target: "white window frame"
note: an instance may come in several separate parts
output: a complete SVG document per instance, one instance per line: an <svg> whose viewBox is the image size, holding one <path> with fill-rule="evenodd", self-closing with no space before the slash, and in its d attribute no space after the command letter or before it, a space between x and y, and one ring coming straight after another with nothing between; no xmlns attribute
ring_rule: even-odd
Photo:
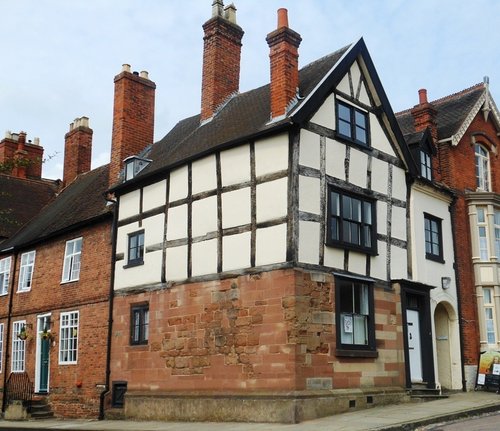
<svg viewBox="0 0 500 431"><path fill-rule="evenodd" d="M0 296L8 294L8 290L10 274L11 264L11 256L10 256L0 260Z"/></svg>
<svg viewBox="0 0 500 431"><path fill-rule="evenodd" d="M477 207L477 224L478 244L478 248L479 256L481 261L489 261L488 236L487 211L487 207Z"/></svg>
<svg viewBox="0 0 500 431"><path fill-rule="evenodd" d="M494 288L483 288L483 304L484 308L485 328L485 334L486 340L489 345L495 345L497 340L495 324L496 320L495 314L494 297ZM492 339L489 337L492 336Z"/></svg>
<svg viewBox="0 0 500 431"><path fill-rule="evenodd" d="M421 176L426 179L430 181L432 181L432 164L431 155L428 153L422 150L420 150L420 158Z"/></svg>
<svg viewBox="0 0 500 431"><path fill-rule="evenodd" d="M63 269L62 276L62 283L77 281L79 280L81 261L82 237L67 241L65 247L65 252Z"/></svg>
<svg viewBox="0 0 500 431"><path fill-rule="evenodd" d="M500 211L496 209L495 208L494 219L494 225L495 245L495 252L497 260L500 261Z"/></svg>
<svg viewBox="0 0 500 431"><path fill-rule="evenodd" d="M23 320L13 322L12 339L12 347L11 370L14 373L19 373L25 371L26 345L26 341L19 338L18 339L18 335L21 331L23 327L26 329L26 322L27 321Z"/></svg>
<svg viewBox="0 0 500 431"><path fill-rule="evenodd" d="M36 250L31 250L33 251L23 253L21 256L21 264L19 276L18 292L26 292L31 290L35 262L36 254Z"/></svg>
<svg viewBox="0 0 500 431"><path fill-rule="evenodd" d="M488 150L484 146L479 144L475 144L475 161L476 179L476 183L477 189L484 191L490 191L490 171L489 154Z"/></svg>
<svg viewBox="0 0 500 431"><path fill-rule="evenodd" d="M4 323L0 323L0 373L4 372L3 371L3 366L4 340Z"/></svg>
<svg viewBox="0 0 500 431"><path fill-rule="evenodd" d="M72 311L68 312L60 313L59 356L59 364L64 365L77 364L78 358L79 313L79 311Z"/></svg>

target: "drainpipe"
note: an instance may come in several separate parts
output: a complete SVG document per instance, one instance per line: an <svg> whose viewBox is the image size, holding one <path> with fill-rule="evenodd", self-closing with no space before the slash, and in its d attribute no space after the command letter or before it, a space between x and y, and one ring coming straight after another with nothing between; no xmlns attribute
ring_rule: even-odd
<svg viewBox="0 0 500 431"><path fill-rule="evenodd" d="M109 291L108 327L107 347L106 358L105 387L100 396L99 414L98 419L103 421L105 418L104 403L105 397L110 391L110 376L111 372L110 365L111 356L112 336L113 314L114 286L116 255L116 247L117 225L118 212L117 201L106 196L106 200L114 205L113 210L112 235L112 245L111 268Z"/></svg>
<svg viewBox="0 0 500 431"><path fill-rule="evenodd" d="M10 334L12 315L13 301L15 281L16 268L17 264L17 253L14 248L10 249L14 252L13 265L13 271L12 275L10 282L10 293L8 310L7 321L6 339L5 348L5 360L3 372L4 374L3 391L2 408L2 412L5 412L7 399L6 395L7 375L7 369L9 362L10 356L9 354L10 348L9 344L10 340Z"/></svg>
<svg viewBox="0 0 500 431"><path fill-rule="evenodd" d="M462 311L460 285L460 276L456 259L457 251L455 237L456 239L455 225L456 215L455 206L457 198L454 193L452 201L450 205L451 221L452 234L453 238L453 247L455 259L454 266L455 277L456 285L459 326L460 355L461 364L462 384L462 391L465 392L467 391L465 374L464 357L463 347L464 343L462 323Z"/></svg>

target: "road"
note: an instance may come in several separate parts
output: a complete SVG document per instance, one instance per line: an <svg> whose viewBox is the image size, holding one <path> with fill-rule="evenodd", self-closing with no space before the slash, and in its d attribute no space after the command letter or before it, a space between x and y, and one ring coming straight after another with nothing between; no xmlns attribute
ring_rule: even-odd
<svg viewBox="0 0 500 431"><path fill-rule="evenodd" d="M447 423L430 425L423 428L419 428L419 431L491 431L500 430L500 413L494 413L492 414L487 414L479 417L468 419L464 419Z"/></svg>

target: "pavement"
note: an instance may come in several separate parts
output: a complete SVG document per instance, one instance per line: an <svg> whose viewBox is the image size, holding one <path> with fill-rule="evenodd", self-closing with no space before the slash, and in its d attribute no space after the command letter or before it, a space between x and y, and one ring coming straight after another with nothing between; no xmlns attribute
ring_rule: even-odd
<svg viewBox="0 0 500 431"><path fill-rule="evenodd" d="M469 417L491 412L500 412L500 396L494 392L478 391L476 392L459 392L450 394L449 398L425 402L413 402L402 404L376 407L303 422L299 424L235 423L166 422L119 420L77 420L59 419L19 421L12 421L0 420L0 430L20 431L25 430L104 431L255 431L368 431L406 431L415 430L433 423L439 423Z"/></svg>

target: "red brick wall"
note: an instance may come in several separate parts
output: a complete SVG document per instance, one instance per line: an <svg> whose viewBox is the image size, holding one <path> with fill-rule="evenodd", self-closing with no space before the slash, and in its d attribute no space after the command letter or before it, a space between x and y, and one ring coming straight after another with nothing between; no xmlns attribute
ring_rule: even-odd
<svg viewBox="0 0 500 431"><path fill-rule="evenodd" d="M75 179L80 174L90 171L91 166L92 144L92 137L93 131L88 127L82 126L78 126L66 133L65 138L64 163L64 170L63 181L66 186Z"/></svg>
<svg viewBox="0 0 500 431"><path fill-rule="evenodd" d="M43 162L42 164L44 150L42 146L28 143L25 143L24 148L26 152L23 157L29 161L26 171L26 176L29 178L37 179L41 178L42 168ZM1 163L14 158L18 145L17 141L10 139L5 139L0 142L0 163Z"/></svg>

